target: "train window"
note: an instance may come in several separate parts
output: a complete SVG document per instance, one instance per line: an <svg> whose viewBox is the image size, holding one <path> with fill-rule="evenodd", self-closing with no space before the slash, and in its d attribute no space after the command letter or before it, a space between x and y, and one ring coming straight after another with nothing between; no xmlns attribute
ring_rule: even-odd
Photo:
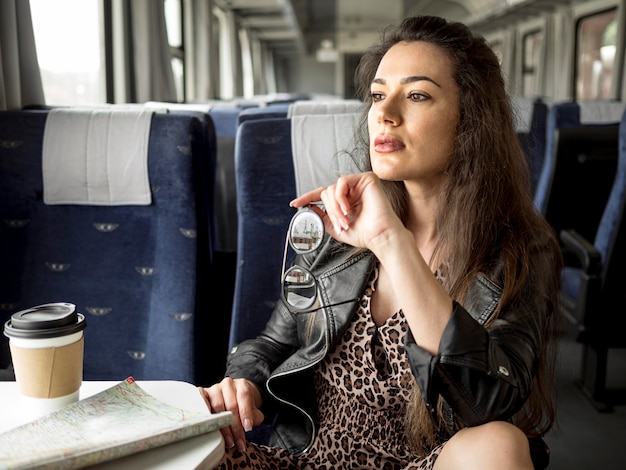
<svg viewBox="0 0 626 470"><path fill-rule="evenodd" d="M178 102L183 102L185 99L184 85L185 81L184 72L185 68L184 60L182 0L164 0L165 12L165 17L168 40L170 47L170 52L172 57L171 62Z"/></svg>
<svg viewBox="0 0 626 470"><path fill-rule="evenodd" d="M50 105L68 105L106 102L106 81L103 31L101 19L101 0L30 0L32 20L38 59L46 103Z"/></svg>
<svg viewBox="0 0 626 470"><path fill-rule="evenodd" d="M576 52L576 99L609 99L614 68L617 34L617 9L612 9L607 11L584 17L577 23Z"/></svg>
<svg viewBox="0 0 626 470"><path fill-rule="evenodd" d="M523 35L522 44L523 49L522 54L522 92L524 96L534 96L541 95L541 79L540 72L541 51L544 35L542 30L535 30Z"/></svg>

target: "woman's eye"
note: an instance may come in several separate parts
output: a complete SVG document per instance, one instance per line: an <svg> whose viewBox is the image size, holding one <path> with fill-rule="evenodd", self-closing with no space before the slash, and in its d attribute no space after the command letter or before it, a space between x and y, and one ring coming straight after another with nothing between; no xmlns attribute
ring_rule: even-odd
<svg viewBox="0 0 626 470"><path fill-rule="evenodd" d="M415 92L413 92L409 94L409 98L414 101L423 101L429 98L425 95L421 93Z"/></svg>
<svg viewBox="0 0 626 470"><path fill-rule="evenodd" d="M374 102L379 101L383 99L383 97L382 93L372 92L371 93L371 97Z"/></svg>

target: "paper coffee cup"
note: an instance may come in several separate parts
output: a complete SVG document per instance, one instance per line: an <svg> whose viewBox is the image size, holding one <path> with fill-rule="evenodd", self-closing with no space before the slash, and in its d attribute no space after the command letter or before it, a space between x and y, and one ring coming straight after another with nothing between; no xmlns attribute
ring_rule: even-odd
<svg viewBox="0 0 626 470"><path fill-rule="evenodd" d="M13 314L10 320L5 323L4 333L8 338L17 385L21 395L28 402L30 414L35 417L57 410L61 407L78 400L80 387L82 382L84 338L83 331L86 326L85 317L76 311L75 305L68 303L51 303L30 308Z"/></svg>

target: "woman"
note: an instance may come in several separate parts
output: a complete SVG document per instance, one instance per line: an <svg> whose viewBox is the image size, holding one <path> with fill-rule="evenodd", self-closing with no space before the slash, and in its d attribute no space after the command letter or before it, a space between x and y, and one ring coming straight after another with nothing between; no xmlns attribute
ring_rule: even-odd
<svg viewBox="0 0 626 470"><path fill-rule="evenodd" d="M473 36L465 26L434 17L411 17L362 58L357 75L364 100L370 105L367 117L371 171L339 178L335 185L309 192L291 202L297 208L322 200L325 209L312 208L322 216L329 238L323 248L298 260L298 264L309 267L318 280L321 309L295 315L283 304L278 305L260 337L240 344L230 356L225 380L202 391L210 410L234 412L233 426L222 431L228 448L223 466L247 464L257 468L533 468L527 437L540 436L550 428L554 415L551 393L552 348L560 259L558 246L548 225L533 211L527 165L516 137L498 60L482 38ZM276 416L271 447L246 444L244 431Z"/></svg>

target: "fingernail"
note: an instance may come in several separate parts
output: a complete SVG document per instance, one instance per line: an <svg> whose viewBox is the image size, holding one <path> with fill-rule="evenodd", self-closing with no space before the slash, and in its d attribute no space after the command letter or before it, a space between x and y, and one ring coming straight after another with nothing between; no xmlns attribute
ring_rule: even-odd
<svg viewBox="0 0 626 470"><path fill-rule="evenodd" d="M240 452L244 452L246 450L246 446L244 441L242 440L237 440L237 448Z"/></svg>
<svg viewBox="0 0 626 470"><path fill-rule="evenodd" d="M247 432L252 430L253 424L251 419L247 418L245 418L243 422L244 430Z"/></svg>
<svg viewBox="0 0 626 470"><path fill-rule="evenodd" d="M232 437L226 437L225 440L225 444L226 448L233 448L234 446L235 445L233 440Z"/></svg>

